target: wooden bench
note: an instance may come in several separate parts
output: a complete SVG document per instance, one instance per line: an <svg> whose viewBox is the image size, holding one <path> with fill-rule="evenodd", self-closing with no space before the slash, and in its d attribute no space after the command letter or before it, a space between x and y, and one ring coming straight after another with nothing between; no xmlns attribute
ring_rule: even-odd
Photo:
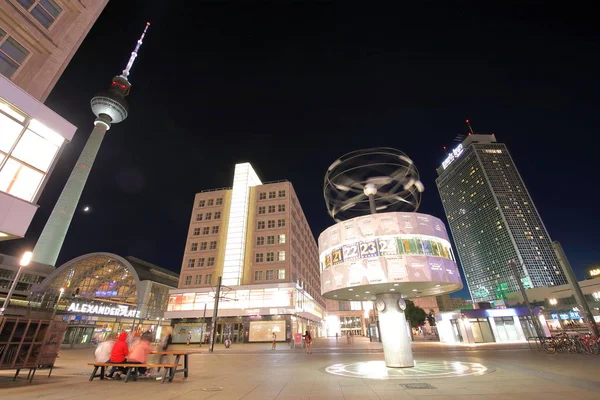
<svg viewBox="0 0 600 400"><path fill-rule="evenodd" d="M122 362L124 363L89 363L88 365L94 367L93 371L90 376L90 381L97 377L99 377L102 381L105 377L105 367L116 367L127 368L127 372L125 382L127 382L131 376L137 381L138 373L138 368L142 367L149 368L163 368L162 381L163 384L167 379L167 373L169 382L172 382L176 368L182 364L151 364L147 363L143 364ZM97 374L98 368L100 368L100 374Z"/></svg>

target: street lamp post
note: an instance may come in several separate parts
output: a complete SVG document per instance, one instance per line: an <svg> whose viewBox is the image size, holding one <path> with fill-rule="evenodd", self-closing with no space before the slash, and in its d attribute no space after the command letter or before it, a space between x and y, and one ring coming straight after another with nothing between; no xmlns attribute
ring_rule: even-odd
<svg viewBox="0 0 600 400"><path fill-rule="evenodd" d="M516 281L525 304L528 310L531 321L539 339L545 337L543 329L538 325L538 320L534 314L533 309L530 303L523 284L521 280L520 275L517 268L517 264L515 260L511 259L508 264L514 277Z"/></svg>
<svg viewBox="0 0 600 400"><path fill-rule="evenodd" d="M55 305L54 306L53 314L52 315L51 320L53 321L57 311L58 306L65 291L65 289L64 288L60 288L60 291L59 296Z"/></svg>
<svg viewBox="0 0 600 400"><path fill-rule="evenodd" d="M23 255L20 261L20 265L13 282L8 293L3 305L0 309L0 315L3 315L5 310L9 305L10 300L15 289L21 274L22 268L28 266L32 258L32 252L26 251Z"/></svg>

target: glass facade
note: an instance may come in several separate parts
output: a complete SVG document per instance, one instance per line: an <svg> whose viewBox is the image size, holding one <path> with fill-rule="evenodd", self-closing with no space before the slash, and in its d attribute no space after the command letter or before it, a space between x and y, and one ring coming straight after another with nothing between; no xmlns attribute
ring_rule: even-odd
<svg viewBox="0 0 600 400"><path fill-rule="evenodd" d="M524 284L535 287L566 284L566 280L552 247L551 240L532 200L505 145L486 138L486 142L478 143L477 139L465 148L463 152L440 172L436 182L470 291L471 297L475 302L496 300L505 298L507 293L519 290L508 264L509 260L516 260Z"/></svg>
<svg viewBox="0 0 600 400"><path fill-rule="evenodd" d="M36 120L31 118L0 98L0 190L29 202L33 202L42 184L64 141L63 137Z"/></svg>

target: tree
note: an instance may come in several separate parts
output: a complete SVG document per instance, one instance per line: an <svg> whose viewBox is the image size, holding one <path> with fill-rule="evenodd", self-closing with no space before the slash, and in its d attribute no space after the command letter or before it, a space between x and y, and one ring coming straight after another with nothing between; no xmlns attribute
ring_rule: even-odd
<svg viewBox="0 0 600 400"><path fill-rule="evenodd" d="M406 306L405 315L411 326L411 327L416 328L423 325L427 317L427 313L421 308L417 306L410 300L406 300Z"/></svg>

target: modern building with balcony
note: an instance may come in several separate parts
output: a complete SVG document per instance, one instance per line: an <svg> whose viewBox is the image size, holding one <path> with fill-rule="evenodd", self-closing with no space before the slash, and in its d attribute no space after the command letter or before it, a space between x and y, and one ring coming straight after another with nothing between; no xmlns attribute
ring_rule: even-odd
<svg viewBox="0 0 600 400"><path fill-rule="evenodd" d="M108 1L38 0L7 0L0 3L0 241L20 238L24 236L38 207L37 202L65 145L73 138L77 128L43 104L63 72Z"/></svg>

